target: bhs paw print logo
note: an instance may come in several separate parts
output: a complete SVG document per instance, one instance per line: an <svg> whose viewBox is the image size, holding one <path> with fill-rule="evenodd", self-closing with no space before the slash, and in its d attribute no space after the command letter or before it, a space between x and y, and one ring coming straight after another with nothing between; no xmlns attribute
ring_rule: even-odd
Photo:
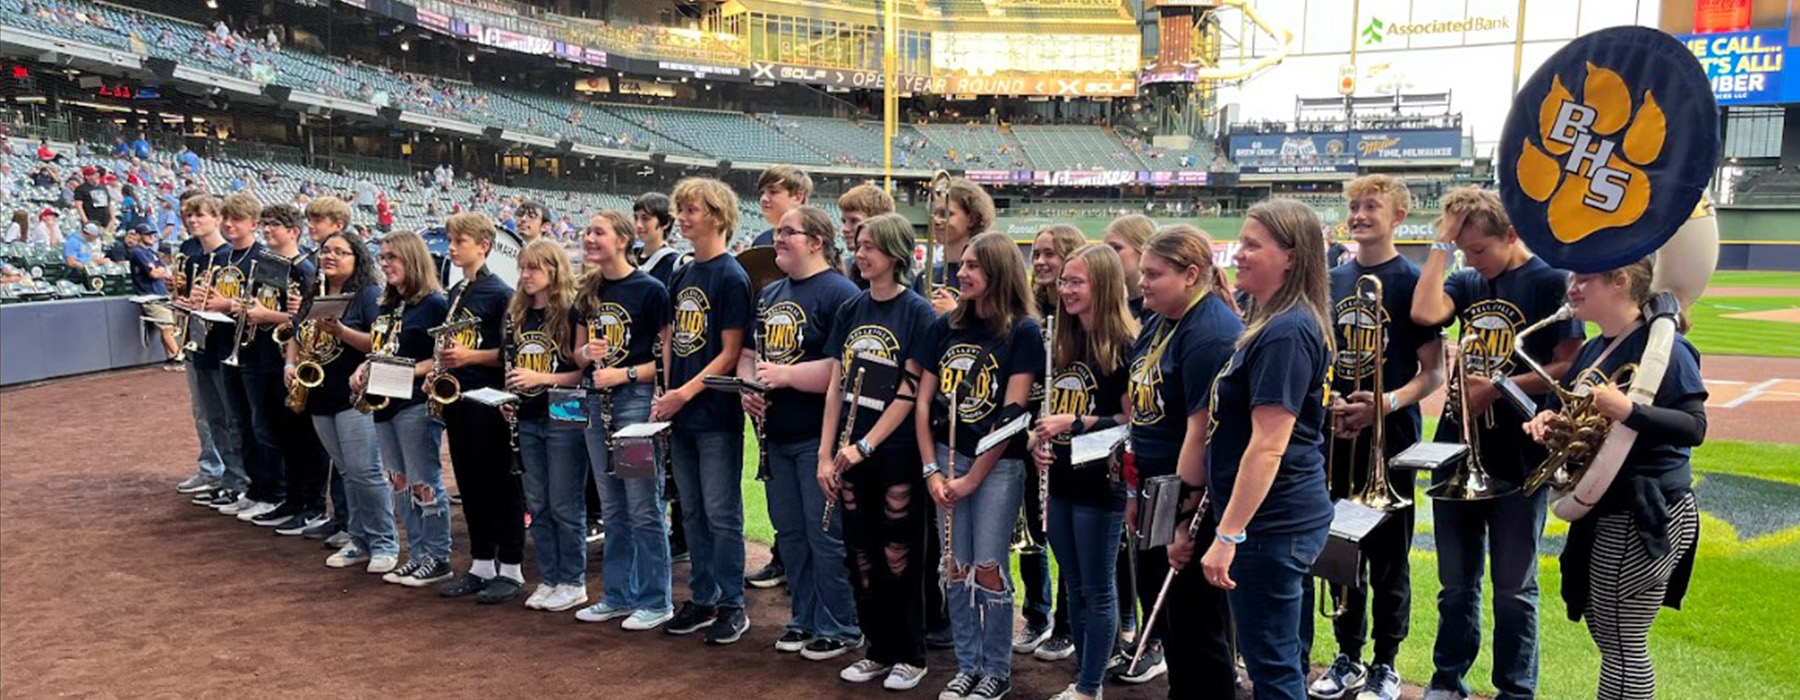
<svg viewBox="0 0 1800 700"><path fill-rule="evenodd" d="M1562 243L1575 243L1601 230L1635 224L1651 205L1652 187L1644 169L1661 157L1667 131L1667 119L1653 90L1646 88L1637 96L1619 73L1587 61L1579 98L1572 94L1558 75L1537 110L1541 149L1525 138L1516 166L1517 181L1522 192L1536 202L1547 203L1550 232Z"/></svg>

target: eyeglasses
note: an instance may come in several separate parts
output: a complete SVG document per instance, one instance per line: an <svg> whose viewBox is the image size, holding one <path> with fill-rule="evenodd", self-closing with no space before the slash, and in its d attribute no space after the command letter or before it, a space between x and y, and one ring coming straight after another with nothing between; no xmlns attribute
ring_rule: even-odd
<svg viewBox="0 0 1800 700"><path fill-rule="evenodd" d="M1057 279L1057 284L1059 288L1085 288L1088 284L1088 280L1084 278L1074 278L1065 277Z"/></svg>
<svg viewBox="0 0 1800 700"><path fill-rule="evenodd" d="M801 236L806 235L804 231L790 227L778 227L774 232L774 237L780 237Z"/></svg>
<svg viewBox="0 0 1800 700"><path fill-rule="evenodd" d="M319 258L343 258L352 257L354 254L353 250L333 248L322 248L319 252ZM387 258L384 255L384 260Z"/></svg>
<svg viewBox="0 0 1800 700"><path fill-rule="evenodd" d="M400 262L401 258L397 254L391 253L383 253L379 255L379 261L384 264L389 263L395 263Z"/></svg>

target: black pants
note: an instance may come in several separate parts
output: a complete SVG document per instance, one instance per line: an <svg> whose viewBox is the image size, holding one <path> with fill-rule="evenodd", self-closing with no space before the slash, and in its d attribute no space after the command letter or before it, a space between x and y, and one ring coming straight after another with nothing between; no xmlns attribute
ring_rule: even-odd
<svg viewBox="0 0 1800 700"><path fill-rule="evenodd" d="M286 408L283 394L284 405L280 407L273 417L285 464L285 477L287 485L287 503L305 513L321 513L325 511L326 495L330 465L329 459L313 427L310 415L296 413Z"/></svg>
<svg viewBox="0 0 1800 700"><path fill-rule="evenodd" d="M286 468L276 430L277 412L288 412L283 405L286 393L282 386L281 367L265 368L247 360L237 366L223 365L229 388L225 403L238 413L242 430L238 437L249 482L248 496L254 500L267 503L279 503L287 498ZM246 358L253 352L246 350L240 353Z"/></svg>
<svg viewBox="0 0 1800 700"><path fill-rule="evenodd" d="M931 527L929 501L917 456L876 455L843 474L842 515L846 559L861 629L871 645L866 658L884 664L903 663L922 668L926 663L925 628L927 589L936 589L936 582L925 574L935 570L928 558L927 531Z"/></svg>
<svg viewBox="0 0 1800 700"><path fill-rule="evenodd" d="M512 458L506 424L496 409L463 399L445 407L444 419L454 474L463 499L462 510L469 534L471 559L496 560L502 564L522 564L524 552L523 494L519 476L511 473Z"/></svg>
<svg viewBox="0 0 1800 700"><path fill-rule="evenodd" d="M1363 583L1358 587L1335 592L1342 597L1345 611L1332 622L1339 652L1360 661L1363 647L1373 629L1374 652L1370 663L1393 666L1399 647L1408 634L1410 622L1410 566L1408 560L1413 538L1415 509L1410 507L1392 514L1361 542L1364 566L1359 576ZM1302 657L1310 659L1311 643L1316 612L1309 612L1301 617ZM1303 597L1315 608L1315 577L1308 576L1304 582Z"/></svg>
<svg viewBox="0 0 1800 700"><path fill-rule="evenodd" d="M1170 698L1234 698L1236 691L1236 665L1229 643L1231 617L1226 592L1207 583L1198 561L1214 538L1218 521L1210 516L1202 520L1193 560L1174 580L1156 620L1148 620L1139 630L1162 640L1168 671ZM1167 548L1158 547L1138 552L1138 597L1145 607L1146 616L1154 603L1169 570ZM1127 653L1136 651L1135 644Z"/></svg>
<svg viewBox="0 0 1800 700"><path fill-rule="evenodd" d="M1041 506L1038 502L1036 472L1034 467L1027 470L1023 504L1031 543L1039 545L1043 548L1036 552L1022 552L1018 553L1020 576L1026 600L1021 612L1029 629L1037 630L1053 623L1053 633L1067 635L1070 630L1066 579L1059 574L1056 579L1054 596L1052 598L1048 577L1050 552L1047 534L1039 530Z"/></svg>

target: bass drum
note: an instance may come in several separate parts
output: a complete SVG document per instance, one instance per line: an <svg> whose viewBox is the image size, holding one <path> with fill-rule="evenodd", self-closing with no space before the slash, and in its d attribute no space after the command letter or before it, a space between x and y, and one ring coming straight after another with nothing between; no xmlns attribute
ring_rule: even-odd
<svg viewBox="0 0 1800 700"><path fill-rule="evenodd" d="M522 238L510 230L499 228L487 260L487 268L516 290L518 282L518 259L523 246ZM449 289L463 279L462 270L450 262L448 254L448 238L442 226L420 232L438 265L444 288Z"/></svg>

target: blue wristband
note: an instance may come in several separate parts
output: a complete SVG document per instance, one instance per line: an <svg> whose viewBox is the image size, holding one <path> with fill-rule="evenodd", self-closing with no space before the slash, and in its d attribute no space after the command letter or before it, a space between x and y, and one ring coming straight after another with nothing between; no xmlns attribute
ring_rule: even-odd
<svg viewBox="0 0 1800 700"><path fill-rule="evenodd" d="M866 439L859 439L854 444L861 454L862 458L867 459L872 453L872 449Z"/></svg>
<svg viewBox="0 0 1800 700"><path fill-rule="evenodd" d="M1234 545L1244 543L1247 539L1247 533L1242 533L1235 535L1229 535L1222 532L1216 533L1216 538L1221 542Z"/></svg>

